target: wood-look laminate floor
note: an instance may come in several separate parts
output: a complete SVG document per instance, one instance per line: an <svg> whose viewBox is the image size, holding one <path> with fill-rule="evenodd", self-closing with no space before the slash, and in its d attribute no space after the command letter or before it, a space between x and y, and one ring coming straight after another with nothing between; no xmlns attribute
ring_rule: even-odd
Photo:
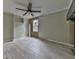
<svg viewBox="0 0 79 59"><path fill-rule="evenodd" d="M23 39L17 40L13 42L7 43L4 45L4 59L75 59L74 56L74 54L73 56L71 50L64 46L59 45L54 43L42 40L33 38L27 38Z"/></svg>

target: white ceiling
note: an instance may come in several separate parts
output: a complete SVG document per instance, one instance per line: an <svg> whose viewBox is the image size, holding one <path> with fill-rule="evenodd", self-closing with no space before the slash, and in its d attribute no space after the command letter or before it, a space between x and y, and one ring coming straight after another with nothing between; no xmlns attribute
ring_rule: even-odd
<svg viewBox="0 0 79 59"><path fill-rule="evenodd" d="M72 0L31 0L33 5L33 9L41 9L42 11L43 12L39 14L35 14L33 15L38 16L44 14L44 15L56 12L69 8L70 4L71 4ZM28 4L29 0L3 0L3 11L5 12L12 13L17 15L22 16L22 14L25 12L21 11L15 9L16 7L21 8L26 8ZM27 17L31 17L28 13ZM25 17L26 17L26 16L25 15Z"/></svg>

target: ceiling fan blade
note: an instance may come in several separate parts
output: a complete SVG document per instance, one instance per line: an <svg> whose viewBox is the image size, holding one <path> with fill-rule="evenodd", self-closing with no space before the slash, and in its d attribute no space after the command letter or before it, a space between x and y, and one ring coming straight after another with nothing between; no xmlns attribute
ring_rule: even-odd
<svg viewBox="0 0 79 59"><path fill-rule="evenodd" d="M32 16L35 16L33 15L35 14L31 13Z"/></svg>
<svg viewBox="0 0 79 59"><path fill-rule="evenodd" d="M27 11L26 9L15 8L18 10Z"/></svg>
<svg viewBox="0 0 79 59"><path fill-rule="evenodd" d="M41 10L31 10L31 12L41 12Z"/></svg>
<svg viewBox="0 0 79 59"><path fill-rule="evenodd" d="M27 12L22 15L24 16L28 13Z"/></svg>

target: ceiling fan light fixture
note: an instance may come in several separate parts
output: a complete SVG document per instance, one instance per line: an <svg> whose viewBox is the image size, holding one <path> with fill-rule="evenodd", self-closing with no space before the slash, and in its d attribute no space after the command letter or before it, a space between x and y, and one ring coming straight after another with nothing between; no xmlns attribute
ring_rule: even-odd
<svg viewBox="0 0 79 59"><path fill-rule="evenodd" d="M16 8L18 10L26 11L23 15L24 17L27 13L31 13L32 16L34 16L33 12L34 13L40 13L42 11L40 10L32 10L32 5L31 0L30 1L28 5L27 10L26 9Z"/></svg>

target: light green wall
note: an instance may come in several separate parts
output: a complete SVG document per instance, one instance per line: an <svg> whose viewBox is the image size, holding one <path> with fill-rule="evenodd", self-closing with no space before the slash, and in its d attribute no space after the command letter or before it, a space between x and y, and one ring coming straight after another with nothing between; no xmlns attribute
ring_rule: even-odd
<svg viewBox="0 0 79 59"><path fill-rule="evenodd" d="M14 39L16 39L20 38L24 36L24 31L25 33L24 29L25 31L24 22L19 21L22 19L20 16L18 16L14 15ZM24 20L23 19L23 21L24 21Z"/></svg>
<svg viewBox="0 0 79 59"><path fill-rule="evenodd" d="M13 15L12 14L4 13L3 14L3 39L4 43L9 41L13 40Z"/></svg>
<svg viewBox="0 0 79 59"><path fill-rule="evenodd" d="M63 42L68 43L67 36L67 29L66 16L66 11L65 10L60 12L59 12L49 15L41 17L40 18L40 23L39 36L43 38L45 38L49 40L53 40Z"/></svg>
<svg viewBox="0 0 79 59"><path fill-rule="evenodd" d="M22 19L22 17L15 15L14 16L14 39L17 39L27 36L28 31L27 33L28 29L28 28L27 25L28 27L27 19L23 18L23 20L23 22L19 21Z"/></svg>

